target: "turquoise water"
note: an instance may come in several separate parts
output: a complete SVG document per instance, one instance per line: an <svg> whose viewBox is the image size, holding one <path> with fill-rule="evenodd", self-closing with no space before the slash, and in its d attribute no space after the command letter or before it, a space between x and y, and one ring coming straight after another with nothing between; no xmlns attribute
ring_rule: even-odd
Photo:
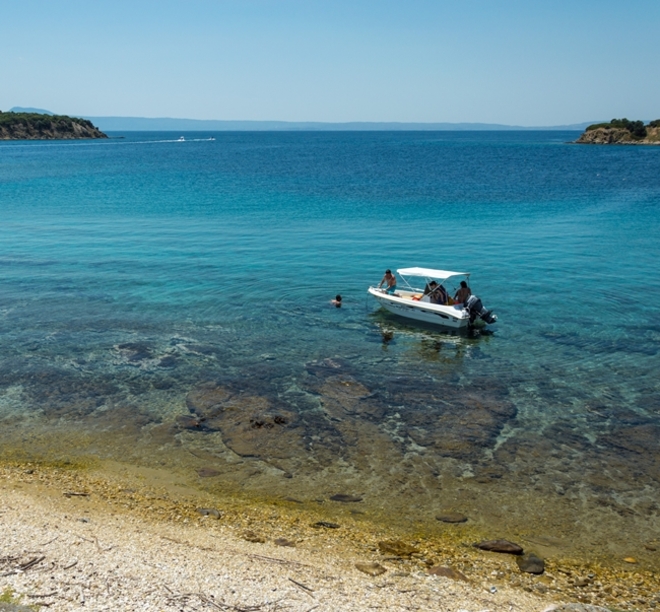
<svg viewBox="0 0 660 612"><path fill-rule="evenodd" d="M540 530L588 551L617 551L632 539L648 541L656 527L660 481L660 278L660 147L576 147L574 132L236 133L197 134L133 133L103 142L0 142L0 418L5 448L20 446L27 454L86 454L176 469L203 488L232 486L272 497L291 495L309 504L339 491L359 494L374 515L433 525L436 512L448 508L466 511L478 522L528 534ZM409 324L381 311L365 292L386 269L413 266L471 271L471 287L500 318L492 329L461 336ZM337 292L345 299L341 310L329 304Z"/></svg>

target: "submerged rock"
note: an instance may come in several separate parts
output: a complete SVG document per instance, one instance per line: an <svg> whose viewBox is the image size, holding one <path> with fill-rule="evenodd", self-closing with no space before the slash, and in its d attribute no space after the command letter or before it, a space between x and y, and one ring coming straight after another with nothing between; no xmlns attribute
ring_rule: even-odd
<svg viewBox="0 0 660 612"><path fill-rule="evenodd" d="M197 508L197 512L201 515L206 517L206 516L217 519L221 519L222 513L216 509L212 508Z"/></svg>
<svg viewBox="0 0 660 612"><path fill-rule="evenodd" d="M469 582L469 579L461 572L452 568L443 566L435 566L428 569L428 573L431 575L435 575L444 577L449 578L453 580L458 580L462 581Z"/></svg>
<svg viewBox="0 0 660 612"><path fill-rule="evenodd" d="M328 417L341 420L352 417L356 417L360 419L382 419L385 413L385 407L381 402L374 400L374 393L353 377L345 374L330 376L317 388L321 402Z"/></svg>
<svg viewBox="0 0 660 612"><path fill-rule="evenodd" d="M344 359L338 358L323 358L325 359L311 361L305 364L305 368L309 374L317 376L326 376L330 374L333 374L340 370L345 370L350 368L350 363Z"/></svg>
<svg viewBox="0 0 660 612"><path fill-rule="evenodd" d="M319 521L317 522L312 524L312 527L320 528L324 528L335 529L340 528L340 525L336 523L324 521Z"/></svg>
<svg viewBox="0 0 660 612"><path fill-rule="evenodd" d="M224 442L235 453L244 457L256 457L268 460L279 460L307 456L304 437L305 431L300 425L299 415L290 410L273 407L269 399L265 397L232 391L228 388L211 384L203 384L191 390L186 399L186 403L191 413L192 420L180 420L181 425L211 432L220 431ZM288 469L283 470L290 473Z"/></svg>
<svg viewBox="0 0 660 612"><path fill-rule="evenodd" d="M358 570L373 577L381 575L387 571L384 567L379 564L374 562L368 563L356 563L355 566Z"/></svg>
<svg viewBox="0 0 660 612"><path fill-rule="evenodd" d="M410 557L412 554L419 553L419 549L409 545L399 540L392 540L388 541L382 541L378 543L378 547L381 553L403 558Z"/></svg>
<svg viewBox="0 0 660 612"><path fill-rule="evenodd" d="M174 385L174 381L169 378L156 378L152 380L152 385L155 389L160 390L165 390L169 389Z"/></svg>
<svg viewBox="0 0 660 612"><path fill-rule="evenodd" d="M292 541L285 538L277 538L273 541L276 545L280 546L287 547L295 547L295 542Z"/></svg>
<svg viewBox="0 0 660 612"><path fill-rule="evenodd" d="M175 421L177 426L182 429L191 430L202 430L204 426L203 421L191 415L179 415Z"/></svg>
<svg viewBox="0 0 660 612"><path fill-rule="evenodd" d="M340 494L342 493L333 495L328 499L334 501L346 503L353 503L360 502L364 499L361 497L348 494Z"/></svg>
<svg viewBox="0 0 660 612"><path fill-rule="evenodd" d="M212 468L205 467L197 470L198 476L201 478L206 478L213 477L217 476L221 474L221 472L217 470Z"/></svg>
<svg viewBox="0 0 660 612"><path fill-rule="evenodd" d="M229 399L232 395L230 391L223 387L211 384L203 384L191 390L186 397L186 403L190 411L205 417L212 417L220 411L223 403Z"/></svg>
<svg viewBox="0 0 660 612"><path fill-rule="evenodd" d="M532 553L530 553L515 559L520 571L533 574L543 574L545 567L544 560L540 558Z"/></svg>
<svg viewBox="0 0 660 612"><path fill-rule="evenodd" d="M255 543L265 543L265 538L264 538L253 531L246 531L243 535L243 539L250 542Z"/></svg>
<svg viewBox="0 0 660 612"><path fill-rule="evenodd" d="M448 523L454 524L467 522L468 519L469 518L461 514L455 513L451 513L447 514L436 516L436 520L443 522Z"/></svg>
<svg viewBox="0 0 660 612"><path fill-rule="evenodd" d="M129 362L134 362L146 360L152 358L153 354L150 346L144 343L136 342L125 343L119 344L116 348L125 353L126 357Z"/></svg>
<svg viewBox="0 0 660 612"><path fill-rule="evenodd" d="M491 381L474 380L469 393L450 385L417 395L408 390L404 401L408 409L402 416L406 426L406 433L417 445L434 449L434 452L442 456L476 460L480 449L493 446L500 432L506 423L515 417L517 412L515 406L508 398L508 390L503 386ZM415 410L414 406L419 406L420 410Z"/></svg>
<svg viewBox="0 0 660 612"><path fill-rule="evenodd" d="M482 550L501 553L505 553L517 555L523 554L523 548L516 544L509 541L499 539L501 540L488 540L473 544L473 546Z"/></svg>
<svg viewBox="0 0 660 612"><path fill-rule="evenodd" d="M172 368L177 367L178 361L176 357L172 355L167 355L161 359L157 365L164 368Z"/></svg>

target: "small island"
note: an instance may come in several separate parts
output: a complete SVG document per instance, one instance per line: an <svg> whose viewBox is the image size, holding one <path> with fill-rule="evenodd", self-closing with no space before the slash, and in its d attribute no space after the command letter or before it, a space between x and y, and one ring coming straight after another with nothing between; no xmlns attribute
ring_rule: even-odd
<svg viewBox="0 0 660 612"><path fill-rule="evenodd" d="M660 120L651 121L647 126L643 121L632 121L624 119L613 119L608 123L601 123L588 126L585 131L575 143L579 144L607 144L646 145L660 145Z"/></svg>
<svg viewBox="0 0 660 612"><path fill-rule="evenodd" d="M109 138L88 120L80 118L75 118L64 115L53 115L36 113L12 112L0 112L0 140L24 140L87 139Z"/></svg>

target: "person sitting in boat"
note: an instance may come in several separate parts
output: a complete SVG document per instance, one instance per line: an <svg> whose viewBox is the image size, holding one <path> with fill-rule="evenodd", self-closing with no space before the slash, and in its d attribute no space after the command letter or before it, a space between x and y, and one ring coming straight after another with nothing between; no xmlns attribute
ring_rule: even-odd
<svg viewBox="0 0 660 612"><path fill-rule="evenodd" d="M421 301L429 302L434 304L447 305L448 303L449 297L443 286L438 284L435 280L432 280L426 284Z"/></svg>
<svg viewBox="0 0 660 612"><path fill-rule="evenodd" d="M396 290L396 282L397 284L396 278L392 273L390 269L387 269L383 278L377 287L381 288L383 284L387 285L385 292L389 294L394 294Z"/></svg>
<svg viewBox="0 0 660 612"><path fill-rule="evenodd" d="M471 291L467 284L464 280L460 282L460 287L457 291L454 297L455 303L460 304L464 304L467 299L471 296Z"/></svg>
<svg viewBox="0 0 660 612"><path fill-rule="evenodd" d="M430 295L431 303L442 305L448 305L449 297L443 285L437 285L437 282L436 285L431 291Z"/></svg>

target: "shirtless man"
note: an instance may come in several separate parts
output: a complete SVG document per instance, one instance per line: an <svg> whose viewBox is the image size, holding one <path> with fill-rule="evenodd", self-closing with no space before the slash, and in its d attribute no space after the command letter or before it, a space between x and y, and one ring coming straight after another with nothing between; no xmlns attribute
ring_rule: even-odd
<svg viewBox="0 0 660 612"><path fill-rule="evenodd" d="M463 304L471 294L471 291L467 285L466 281L461 281L460 286L454 297L454 301L458 304Z"/></svg>
<svg viewBox="0 0 660 612"><path fill-rule="evenodd" d="M396 277L392 273L390 269L387 269L383 278L378 286L380 288L385 282L387 284L386 293L390 294L394 294L396 287Z"/></svg>

